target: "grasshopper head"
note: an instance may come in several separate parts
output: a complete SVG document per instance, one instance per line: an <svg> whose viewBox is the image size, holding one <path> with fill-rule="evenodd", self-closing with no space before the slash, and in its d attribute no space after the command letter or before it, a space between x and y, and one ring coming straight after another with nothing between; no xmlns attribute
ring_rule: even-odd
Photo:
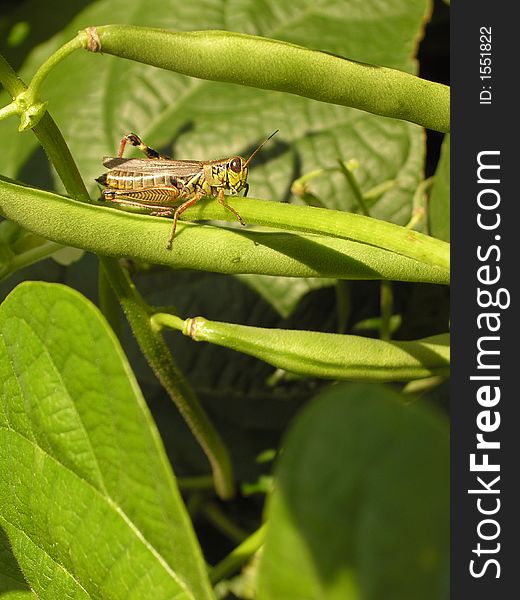
<svg viewBox="0 0 520 600"><path fill-rule="evenodd" d="M232 193L236 194L244 188L248 187L247 181L248 171L247 161L243 158L239 156L235 156L230 159L227 166L227 176L229 187Z"/></svg>
<svg viewBox="0 0 520 600"><path fill-rule="evenodd" d="M237 194L241 189L245 188L245 194L246 196L250 185L247 184L248 168L249 163L258 152L278 131L278 129L263 142L254 150L247 160L239 156L232 157L227 164L227 175L229 188L233 194Z"/></svg>

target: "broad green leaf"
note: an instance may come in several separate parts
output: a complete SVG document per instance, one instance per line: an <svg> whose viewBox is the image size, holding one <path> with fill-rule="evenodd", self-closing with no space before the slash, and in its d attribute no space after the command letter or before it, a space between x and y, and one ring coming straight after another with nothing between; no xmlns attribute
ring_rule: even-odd
<svg viewBox="0 0 520 600"><path fill-rule="evenodd" d="M140 599L146 597L200 599L212 597L200 551L156 430L118 342L94 306L75 291L57 284L23 283L11 293L0 308L0 374L2 403L0 409L0 472L7 474L0 482L0 523L9 537L15 555L28 581L40 598Z"/></svg>
<svg viewBox="0 0 520 600"><path fill-rule="evenodd" d="M275 479L275 491L267 509L267 535L259 573L259 600L282 599L373 600L438 600L449 596L449 434L446 422L425 406L404 406L398 395L382 387L355 384L333 386L319 396L299 418L288 436Z"/></svg>
<svg viewBox="0 0 520 600"><path fill-rule="evenodd" d="M0 527L0 598L3 600L35 600L36 596L31 592L27 584L12 552L9 541Z"/></svg>
<svg viewBox="0 0 520 600"><path fill-rule="evenodd" d="M429 226L431 235L448 242L450 241L450 135L446 134L441 149L441 156L437 168L428 206L429 210Z"/></svg>
<svg viewBox="0 0 520 600"><path fill-rule="evenodd" d="M62 0L58 3L51 1L48 5L51 10L42 10L40 0L24 0L23 2L11 3L8 10L3 11L4 15L0 16L0 51L13 68L18 69L30 51L36 46L63 29L77 13L87 5L90 0L77 0L72 3Z"/></svg>

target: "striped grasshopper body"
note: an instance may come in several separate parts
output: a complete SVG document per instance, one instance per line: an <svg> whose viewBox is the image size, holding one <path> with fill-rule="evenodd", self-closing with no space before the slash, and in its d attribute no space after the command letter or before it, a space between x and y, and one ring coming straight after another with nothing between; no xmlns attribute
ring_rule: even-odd
<svg viewBox="0 0 520 600"><path fill-rule="evenodd" d="M105 157L102 164L110 170L95 180L106 188L102 190L102 199L122 205L132 206L149 210L150 214L158 216L173 217L172 229L166 248L171 249L179 216L188 208L205 196L215 196L219 203L232 213L241 224L246 225L238 212L226 203L224 193L227 190L236 196L243 188L246 196L249 188L247 181L249 163L256 154L275 133L274 131L250 156L247 160L239 156L234 156L222 159L208 161L174 160L161 154L144 144L136 134L130 133L122 138L118 157ZM147 159L127 159L122 157L127 142L145 152Z"/></svg>

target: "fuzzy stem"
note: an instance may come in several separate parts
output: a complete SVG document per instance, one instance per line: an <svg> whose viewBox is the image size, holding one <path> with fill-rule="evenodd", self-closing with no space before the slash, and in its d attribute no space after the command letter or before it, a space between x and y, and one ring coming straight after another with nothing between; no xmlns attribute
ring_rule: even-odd
<svg viewBox="0 0 520 600"><path fill-rule="evenodd" d="M149 309L128 276L114 260L100 257L101 264L119 300L142 352L159 380L179 410L206 454L212 467L216 491L222 499L230 499L234 494L234 487L231 463L228 452L222 440L200 404L191 387L177 366L162 336L157 330L150 318Z"/></svg>

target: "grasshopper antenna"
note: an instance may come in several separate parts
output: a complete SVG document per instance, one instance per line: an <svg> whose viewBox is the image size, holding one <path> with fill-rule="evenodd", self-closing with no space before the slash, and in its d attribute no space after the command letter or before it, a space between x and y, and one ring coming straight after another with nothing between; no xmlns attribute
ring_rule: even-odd
<svg viewBox="0 0 520 600"><path fill-rule="evenodd" d="M243 166L243 167L247 167L250 162L253 158L261 149L275 134L279 132L279 130L276 130L256 148L247 160Z"/></svg>

